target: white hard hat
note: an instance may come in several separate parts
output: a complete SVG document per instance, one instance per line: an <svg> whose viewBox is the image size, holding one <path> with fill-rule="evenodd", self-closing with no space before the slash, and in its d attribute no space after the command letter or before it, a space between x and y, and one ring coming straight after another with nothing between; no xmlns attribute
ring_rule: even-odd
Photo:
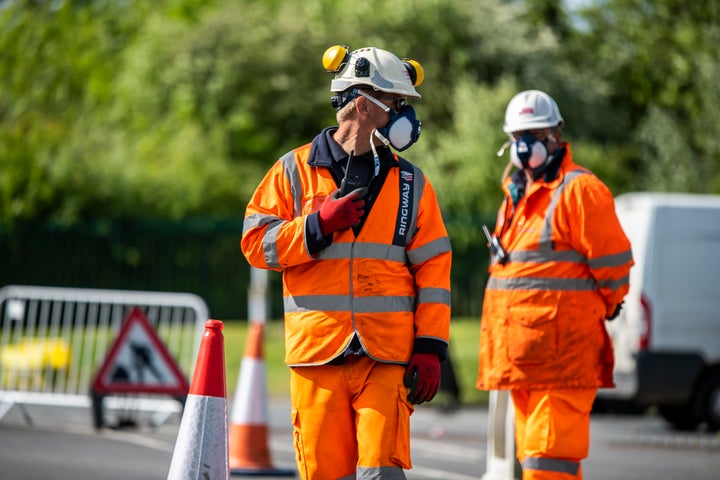
<svg viewBox="0 0 720 480"><path fill-rule="evenodd" d="M351 87L365 85L375 90L418 98L422 96L413 88L420 85L424 78L424 72L420 64L413 60L402 60L390 52L374 47L369 47L356 50L350 53L347 47L337 45L327 49L323 57L323 66L329 72L336 74L331 83L331 92L343 92Z"/></svg>
<svg viewBox="0 0 720 480"><path fill-rule="evenodd" d="M562 126L564 122L556 103L547 93L537 90L528 90L520 93L511 99L506 109L505 120L503 128L504 132L508 134L515 132Z"/></svg>

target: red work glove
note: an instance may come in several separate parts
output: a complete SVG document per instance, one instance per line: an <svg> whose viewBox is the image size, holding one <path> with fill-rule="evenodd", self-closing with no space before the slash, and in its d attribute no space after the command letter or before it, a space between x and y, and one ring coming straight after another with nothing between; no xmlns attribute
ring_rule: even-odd
<svg viewBox="0 0 720 480"><path fill-rule="evenodd" d="M440 385L440 363L438 355L434 353L415 353L411 357L405 372L404 381L405 386L409 389L408 396L408 400L413 404L419 404L431 401L438 392Z"/></svg>
<svg viewBox="0 0 720 480"><path fill-rule="evenodd" d="M319 213L319 221L322 232L325 236L340 230L351 227L359 222L364 212L363 208L365 203L361 196L366 192L366 188L359 188L349 193L343 197L338 198L339 190L334 191L324 202L321 207Z"/></svg>

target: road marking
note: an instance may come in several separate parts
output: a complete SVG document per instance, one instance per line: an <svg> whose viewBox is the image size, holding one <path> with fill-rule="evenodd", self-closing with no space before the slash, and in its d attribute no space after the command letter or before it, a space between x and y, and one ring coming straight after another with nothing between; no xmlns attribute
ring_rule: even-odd
<svg viewBox="0 0 720 480"><path fill-rule="evenodd" d="M174 448L175 442L170 443L170 442L155 439L139 433L117 432L108 431L105 435L115 440L120 441L138 446L149 448L165 452L170 451Z"/></svg>
<svg viewBox="0 0 720 480"><path fill-rule="evenodd" d="M414 478L418 475L423 478L450 480L477 480L478 476L476 475L466 475L458 473L449 472L444 470L436 469L425 467L414 466L414 468L408 471L408 478L410 479Z"/></svg>
<svg viewBox="0 0 720 480"><path fill-rule="evenodd" d="M411 451L418 450L422 452L423 456L428 456L438 458L451 458L467 463L472 463L484 459L485 455L484 450L480 446L476 447L468 447L457 444L437 441L413 438L411 441Z"/></svg>

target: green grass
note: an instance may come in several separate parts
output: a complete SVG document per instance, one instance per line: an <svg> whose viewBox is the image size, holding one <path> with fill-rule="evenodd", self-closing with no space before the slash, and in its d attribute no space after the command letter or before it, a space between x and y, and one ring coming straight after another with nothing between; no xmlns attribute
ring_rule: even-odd
<svg viewBox="0 0 720 480"><path fill-rule="evenodd" d="M450 354L461 393L461 403L466 406L487 403L487 393L479 391L474 387L477 373L479 334L479 319L469 318L453 318L451 326ZM263 355L267 375L266 382L269 396L284 397L289 396L289 369L284 363L283 321L274 320L267 323L264 330ZM242 359L244 355L247 330L247 323L243 321L225 321L223 330L225 341L226 373L227 390L229 399L233 398ZM437 402L443 401L439 396Z"/></svg>

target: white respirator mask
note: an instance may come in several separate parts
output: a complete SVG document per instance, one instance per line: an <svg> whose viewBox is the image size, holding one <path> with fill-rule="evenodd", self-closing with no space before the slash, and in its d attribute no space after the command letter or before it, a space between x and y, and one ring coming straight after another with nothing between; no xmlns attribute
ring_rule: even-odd
<svg viewBox="0 0 720 480"><path fill-rule="evenodd" d="M421 131L421 122L417 120L415 110L411 105L405 104L401 107L397 113L392 109L375 98L360 90L359 89L358 94L364 97L384 110L390 117L388 124L382 128L374 130L373 134L387 146L391 146L398 151L404 151L419 139Z"/></svg>
<svg viewBox="0 0 720 480"><path fill-rule="evenodd" d="M390 145L398 151L404 151L417 141L421 132L421 122L417 120L414 108L407 104L399 113L389 112L391 116L390 120L387 126L383 128L375 130L375 135L385 144Z"/></svg>

